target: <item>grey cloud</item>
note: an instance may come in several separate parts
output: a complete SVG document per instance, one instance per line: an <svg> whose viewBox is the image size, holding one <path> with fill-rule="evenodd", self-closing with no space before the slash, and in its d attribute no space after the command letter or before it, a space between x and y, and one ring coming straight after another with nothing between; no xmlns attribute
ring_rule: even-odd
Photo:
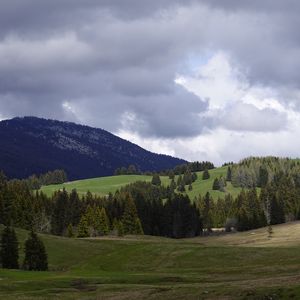
<svg viewBox="0 0 300 300"><path fill-rule="evenodd" d="M236 131L268 132L274 132L282 130L286 128L287 122L287 117L286 113L280 112L270 108L259 109L250 104L240 103L227 108L219 113L217 118L215 120L215 125L231 130Z"/></svg>
<svg viewBox="0 0 300 300"><path fill-rule="evenodd" d="M282 1L151 1L69 0L13 0L0 3L0 115L10 116L30 114L49 117L76 120L114 131L126 127L146 136L174 137L199 135L207 127L212 128L217 121L201 118L207 109L207 103L177 86L173 82L176 75L184 69L186 59L191 52L200 55L205 52L227 51L238 65L245 69L252 82L277 86L298 86L300 77L299 39L295 39L299 22L296 16L300 6L297 1L289 1L290 8L282 7ZM254 112L260 121L264 115L274 115L274 124L268 125L258 122L254 130L279 130L285 126L284 117L272 111ZM224 115L224 122L234 130L252 127L251 122L240 127L236 119L227 120ZM62 105L67 100L74 109L76 113L67 112ZM133 118L126 120L126 113Z"/></svg>

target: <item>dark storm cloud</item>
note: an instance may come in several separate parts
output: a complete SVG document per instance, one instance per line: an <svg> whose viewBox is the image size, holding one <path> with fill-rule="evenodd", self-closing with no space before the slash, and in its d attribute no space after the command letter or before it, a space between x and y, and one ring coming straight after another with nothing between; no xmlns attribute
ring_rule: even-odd
<svg viewBox="0 0 300 300"><path fill-rule="evenodd" d="M195 53L200 56L208 51L212 53L221 50L230 53L238 65L245 69L251 81L260 84L270 84L277 87L298 86L300 79L298 70L300 66L298 30L300 24L297 16L300 6L297 1L287 1L288 5L283 5L281 1L190 1L90 0L53 0L49 1L27 0L11 0L0 2L0 117L10 117L18 115L34 115L64 119L75 120L115 131L122 129L128 129L144 135L157 137L196 136L206 127L211 127L214 122L202 117L208 106L206 102L177 86L174 82L176 75L186 68L186 60L189 55ZM280 128L280 117L274 130Z"/></svg>

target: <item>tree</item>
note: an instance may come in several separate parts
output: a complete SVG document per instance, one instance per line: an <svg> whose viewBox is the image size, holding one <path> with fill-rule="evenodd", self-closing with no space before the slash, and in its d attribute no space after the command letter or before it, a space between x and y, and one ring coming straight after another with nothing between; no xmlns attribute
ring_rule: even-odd
<svg viewBox="0 0 300 300"><path fill-rule="evenodd" d="M3 268L12 269L17 269L19 268L18 257L19 259L18 248L18 243L16 235L14 229L9 227L10 226L6 226L2 233L1 242L0 261L2 262L2 266Z"/></svg>
<svg viewBox="0 0 300 300"><path fill-rule="evenodd" d="M175 179L172 179L170 184L170 188L173 192L176 188L176 184L174 180Z"/></svg>
<svg viewBox="0 0 300 300"><path fill-rule="evenodd" d="M265 187L267 185L269 177L268 171L266 167L260 166L259 171L259 179L258 186L261 187Z"/></svg>
<svg viewBox="0 0 300 300"><path fill-rule="evenodd" d="M72 224L70 223L67 228L67 236L70 238L74 237L73 228Z"/></svg>
<svg viewBox="0 0 300 300"><path fill-rule="evenodd" d="M227 170L226 181L229 181L230 182L232 178L232 170L230 166L228 166Z"/></svg>
<svg viewBox="0 0 300 300"><path fill-rule="evenodd" d="M220 190L220 183L218 178L215 178L213 182L213 184L212 189L215 190Z"/></svg>
<svg viewBox="0 0 300 300"><path fill-rule="evenodd" d="M83 215L80 220L78 227L78 237L84 238L82 237L88 237L90 236L88 223L87 219L85 215Z"/></svg>
<svg viewBox="0 0 300 300"><path fill-rule="evenodd" d="M58 191L54 196L54 201L55 201L53 213L51 221L51 229L53 234L58 235L62 235L66 228L68 224L68 219L67 219L69 203L68 204L69 200L68 194L64 188L63 191Z"/></svg>
<svg viewBox="0 0 300 300"><path fill-rule="evenodd" d="M161 181L159 176L156 172L153 176L151 183L154 185L159 186L161 185Z"/></svg>
<svg viewBox="0 0 300 300"><path fill-rule="evenodd" d="M103 235L107 235L109 231L109 221L106 212L105 208L103 207L102 209L98 208L97 207L96 216L96 229L98 233L98 234Z"/></svg>
<svg viewBox="0 0 300 300"><path fill-rule="evenodd" d="M46 251L44 244L34 231L31 231L28 238L25 243L25 256L23 266L23 268L27 270L44 271L48 270L48 259Z"/></svg>
<svg viewBox="0 0 300 300"><path fill-rule="evenodd" d="M143 234L143 230L141 226L141 223L139 219L137 214L137 210L135 204L131 195L127 193L125 197L125 206L124 213L122 218L122 222L124 230L124 234Z"/></svg>
<svg viewBox="0 0 300 300"><path fill-rule="evenodd" d="M209 171L206 169L205 169L202 176L202 179L205 180L209 179L210 177Z"/></svg>

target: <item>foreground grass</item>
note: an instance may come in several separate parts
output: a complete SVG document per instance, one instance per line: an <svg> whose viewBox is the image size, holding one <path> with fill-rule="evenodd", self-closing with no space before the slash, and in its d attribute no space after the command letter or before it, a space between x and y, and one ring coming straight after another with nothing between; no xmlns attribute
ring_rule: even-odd
<svg viewBox="0 0 300 300"><path fill-rule="evenodd" d="M274 227L274 236L269 240L265 229L251 233L238 233L222 237L200 238L181 240L173 240L164 238L146 237L139 237L87 239L72 239L41 235L48 251L50 272L30 272L0 269L0 299L7 299L294 299L300 299L300 239L294 241L291 236L290 241L283 237L292 231L292 236L296 236L300 227L299 223ZM18 230L18 237L22 244L27 235L26 231ZM252 238L256 234L260 239Z"/></svg>

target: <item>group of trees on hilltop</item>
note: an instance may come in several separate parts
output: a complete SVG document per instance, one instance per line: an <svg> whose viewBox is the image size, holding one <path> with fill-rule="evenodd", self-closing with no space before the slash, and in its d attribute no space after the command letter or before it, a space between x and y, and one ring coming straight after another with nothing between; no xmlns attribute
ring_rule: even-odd
<svg viewBox="0 0 300 300"><path fill-rule="evenodd" d="M75 190L69 193L65 190L56 191L50 198L38 191L31 191L27 184L21 181L7 181L4 176L1 180L2 184L0 188L0 222L6 225L13 224L18 227L52 234L79 237L94 236L110 234L147 234L167 236L175 238L198 235L202 229L202 221L197 207L191 203L188 197L180 194L169 186L165 187L159 183L160 178L154 176L154 183L139 182L122 188L114 194L103 197L98 196L88 192L81 198ZM189 171L186 176L182 176L182 180L191 180Z"/></svg>
<svg viewBox="0 0 300 300"><path fill-rule="evenodd" d="M48 259L45 247L42 241L35 232L31 231L28 238L25 242L25 251L24 260L22 266L24 270L44 271L48 269ZM1 235L0 261L2 268L13 269L19 269L19 245L17 237L14 228L6 225Z"/></svg>
<svg viewBox="0 0 300 300"><path fill-rule="evenodd" d="M118 168L115 170L114 175L141 175L142 173L139 169L139 168L134 165L129 165L127 168L125 167Z"/></svg>
<svg viewBox="0 0 300 300"><path fill-rule="evenodd" d="M132 165L125 167L117 168L114 173L116 175L152 175L157 174L161 176L168 176L172 179L175 175L183 175L187 173L188 172L192 173L199 172L206 170L214 169L215 167L213 163L206 161L201 162L197 161L195 162L194 162L183 164L177 166L172 169L165 170L158 172L148 172L150 171L142 172L140 170L138 166Z"/></svg>
<svg viewBox="0 0 300 300"><path fill-rule="evenodd" d="M237 164L230 165L228 168L228 172L227 177L232 182L233 186L238 187L248 188L257 187L264 187L269 184L282 174L285 174L285 176L290 176L296 182L294 183L300 185L300 161L293 160L288 158L268 157L261 158L257 157L251 157L241 161Z"/></svg>
<svg viewBox="0 0 300 300"><path fill-rule="evenodd" d="M220 198L213 200L208 192L204 197L199 196L194 200L199 207L203 222L203 227L209 230L214 227L233 227L237 230L241 231L253 229L269 225L273 225L300 219L300 186L296 184L292 175L288 176L284 174L277 174L272 182L261 188L259 193L256 188L247 189L243 189L235 199L230 194L226 194L224 199Z"/></svg>
<svg viewBox="0 0 300 300"><path fill-rule="evenodd" d="M16 179L11 181L14 182L18 182L20 181L28 186L28 188L32 190L36 190L41 188L41 186L46 185L59 184L63 183L67 181L67 175L65 171L57 169L57 170L47 172L47 173L39 175L35 175L35 174L31 176L26 179L18 180Z"/></svg>
<svg viewBox="0 0 300 300"><path fill-rule="evenodd" d="M50 198L40 192L34 191L23 181L7 181L4 176L0 174L0 223L7 225L13 224L18 227L43 232L73 237L100 236L110 234L122 235L127 234L142 234L163 236L177 238L196 236L201 234L203 228L209 231L215 227L225 227L229 230L233 227L240 231L252 229L267 225L279 224L288 221L300 219L300 167L298 162L288 159L266 158L262 159L250 158L243 161L239 164L228 164L227 169L227 174L214 179L212 185L213 190L225 191L226 181L243 188L240 193L235 199L230 194L224 193L222 197L213 200L209 193L197 196L192 203L184 192L197 178L197 174L188 167L183 174L177 175L173 171L169 174L170 186L162 186L159 174L154 174L151 182L138 182L123 187L114 193L104 197L98 196L88 192L83 196L79 196L76 190L69 192L63 190L55 192ZM203 180L207 180L211 176L207 167L203 172Z"/></svg>

